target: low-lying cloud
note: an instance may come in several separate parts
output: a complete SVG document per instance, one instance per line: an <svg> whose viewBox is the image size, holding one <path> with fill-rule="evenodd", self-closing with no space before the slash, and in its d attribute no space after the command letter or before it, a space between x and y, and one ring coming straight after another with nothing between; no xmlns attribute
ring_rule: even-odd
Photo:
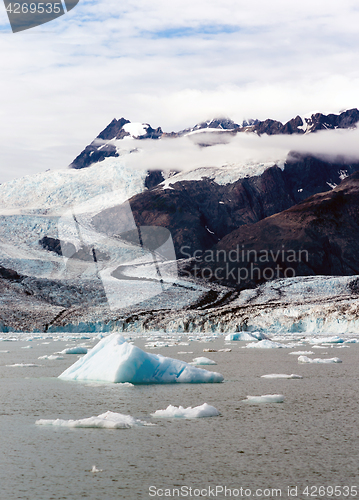
<svg viewBox="0 0 359 500"><path fill-rule="evenodd" d="M359 129L352 130L329 130L303 135L279 135L271 136L265 135L259 136L253 133L239 133L234 136L224 133L208 132L204 134L198 134L177 138L166 138L159 140L137 140L131 141L131 148L138 151L125 157L126 164L138 169L157 169L167 171L176 170L185 171L203 167L220 167L226 165L237 165L243 163L252 163L283 162L291 151L310 154L323 159L341 163L359 161ZM214 144L206 147L201 146L205 140Z"/></svg>

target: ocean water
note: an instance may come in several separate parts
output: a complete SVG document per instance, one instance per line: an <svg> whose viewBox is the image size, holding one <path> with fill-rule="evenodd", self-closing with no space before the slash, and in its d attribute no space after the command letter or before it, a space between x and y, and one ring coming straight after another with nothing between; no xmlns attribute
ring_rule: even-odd
<svg viewBox="0 0 359 500"><path fill-rule="evenodd" d="M172 497L177 498L356 498L359 494L358 356L359 344L348 344L347 348L330 347L315 350L309 345L286 349L244 349L245 342L233 342L228 347L222 338L206 343L196 341L150 351L189 361L198 356L205 356L217 361L217 366L202 367L223 373L226 382L219 384L183 384L128 387L114 384L81 383L60 380L56 377L77 359L77 355L65 355L63 360L38 360L39 356L52 354L68 346L83 343L93 346L93 340L59 341L54 338L45 340L0 342L0 359L0 433L1 439L0 500L58 500L63 499L124 500ZM34 425L37 419L78 419L100 414L110 410L152 422L157 425L124 429L73 429ZM205 402L216 407L222 414L218 417L195 419L153 419L150 414L169 405L196 406ZM298 364L297 357L288 354L294 350L313 350L311 357L339 357L344 363L323 365ZM279 394L285 395L284 404L249 404L243 401L247 395ZM303 375L303 379L262 379L261 374L282 373ZM203 352L204 348L217 349L231 347L231 352ZM39 367L8 366L16 363L35 363ZM143 348L146 341L139 338L134 342ZM101 472L90 472L94 464ZM177 354L181 351L193 351L187 354Z"/></svg>

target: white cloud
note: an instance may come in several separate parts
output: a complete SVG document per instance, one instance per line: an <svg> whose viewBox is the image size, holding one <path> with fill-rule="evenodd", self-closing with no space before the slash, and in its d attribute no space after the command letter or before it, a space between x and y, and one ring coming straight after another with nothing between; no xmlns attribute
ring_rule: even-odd
<svg viewBox="0 0 359 500"><path fill-rule="evenodd" d="M34 171L64 167L114 118L124 116L132 121L143 121L167 131L180 129L216 115L226 115L239 122L245 117L272 118L286 121L295 115L312 111L337 112L342 109L358 106L357 91L359 82L358 45L359 10L355 2L347 0L338 3L319 0L289 3L282 0L264 1L229 0L221 4L216 0L173 0L103 1L82 1L68 14L53 22L31 30L15 34L5 30L0 35L2 77L0 81L0 110L3 127L1 138L2 163L0 181ZM7 22L5 11L0 9L0 26Z"/></svg>
<svg viewBox="0 0 359 500"><path fill-rule="evenodd" d="M359 161L359 129L349 130L340 129L322 131L307 135L276 135L272 136L240 133L232 137L222 133L210 132L214 145L207 147L198 147L204 141L200 134L178 138L162 139L158 141L150 140L131 140L131 149L138 149L138 152L125 157L125 161L127 165L137 169L148 169L177 170L184 171L204 167L220 167L226 165L237 165L253 163L283 162L290 151L309 153L315 156L337 161ZM117 146L121 146L122 141L117 141ZM208 133L205 140L208 144Z"/></svg>

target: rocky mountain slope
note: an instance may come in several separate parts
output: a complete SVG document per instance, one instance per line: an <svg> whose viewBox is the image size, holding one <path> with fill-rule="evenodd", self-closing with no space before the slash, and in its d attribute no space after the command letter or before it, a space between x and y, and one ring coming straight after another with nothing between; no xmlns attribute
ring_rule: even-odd
<svg viewBox="0 0 359 500"><path fill-rule="evenodd" d="M312 156L291 153L281 169L276 165L270 166L260 175L242 178L227 184L217 184L216 180L205 178L198 180L176 180L176 176L170 178L164 187L162 184L154 188L135 195L129 200L136 223L143 226L162 226L170 229L178 258L184 258L198 250L209 249L237 228L245 224L253 224L265 218L289 208L316 193L330 191L347 176L359 170L359 163L344 164L333 161L323 161ZM116 217L116 213L120 214L121 207L114 207L103 211L94 217L93 222L98 231L102 231L106 226L106 220Z"/></svg>
<svg viewBox="0 0 359 500"><path fill-rule="evenodd" d="M199 264L202 269L209 266L212 270L223 269L222 274L217 270L217 277L222 276L222 282L243 289L263 282L269 279L296 276L321 275L359 275L359 174L358 171L347 178L337 187L330 191L312 196L292 207L255 223L242 226L225 236L212 250L213 258Z"/></svg>

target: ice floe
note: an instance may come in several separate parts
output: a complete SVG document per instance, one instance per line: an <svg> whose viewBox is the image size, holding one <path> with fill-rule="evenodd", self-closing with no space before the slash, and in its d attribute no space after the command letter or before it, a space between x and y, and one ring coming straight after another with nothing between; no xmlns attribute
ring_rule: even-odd
<svg viewBox="0 0 359 500"><path fill-rule="evenodd" d="M30 363L14 363L16 364L6 365L6 367L37 367L41 366L36 364Z"/></svg>
<svg viewBox="0 0 359 500"><path fill-rule="evenodd" d="M88 350L86 347L80 346L76 346L68 348L67 348L57 354L87 354Z"/></svg>
<svg viewBox="0 0 359 500"><path fill-rule="evenodd" d="M285 348L289 347L287 345L276 342L274 342L270 340L261 340L255 343L248 344L244 347L249 348L264 348L268 349L277 348Z"/></svg>
<svg viewBox="0 0 359 500"><path fill-rule="evenodd" d="M342 363L342 359L341 361L338 357L324 359L320 358L309 358L306 356L299 356L298 359L298 363L310 363L319 364Z"/></svg>
<svg viewBox="0 0 359 500"><path fill-rule="evenodd" d="M306 341L312 344L330 344L343 343L344 341L345 340L341 337L337 336L332 336L334 337L325 337L311 338L307 338Z"/></svg>
<svg viewBox="0 0 359 500"><path fill-rule="evenodd" d="M283 403L284 401L284 396L280 394L274 394L272 395L252 396L247 396L247 400L243 400L244 402L257 403Z"/></svg>
<svg viewBox="0 0 359 500"><path fill-rule="evenodd" d="M215 365L217 364L215 361L205 357L195 357L190 364L193 365Z"/></svg>
<svg viewBox="0 0 359 500"><path fill-rule="evenodd" d="M146 352L135 346L126 342L120 334L115 333L103 339L83 357L78 360L58 377L68 380L85 380L109 382L130 382L134 384L192 383L218 383L223 381L223 376L218 373L194 367L182 361Z"/></svg>
<svg viewBox="0 0 359 500"><path fill-rule="evenodd" d="M274 379L302 379L303 377L299 375L293 374L287 375L289 374L265 374L267 375L262 375L261 378Z"/></svg>
<svg viewBox="0 0 359 500"><path fill-rule="evenodd" d="M44 355L37 358L39 359L56 360L63 360L64 358L63 356L59 355Z"/></svg>
<svg viewBox="0 0 359 500"><path fill-rule="evenodd" d="M309 355L313 354L313 351L294 351L287 354L294 355Z"/></svg>
<svg viewBox="0 0 359 500"><path fill-rule="evenodd" d="M129 428L137 426L155 425L140 420L128 415L108 411L100 415L76 420L48 419L41 419L34 422L38 425L49 425L61 427L82 428L101 428L112 429Z"/></svg>
<svg viewBox="0 0 359 500"><path fill-rule="evenodd" d="M177 407L170 405L165 409L161 410L157 410L155 413L151 414L153 417L172 418L194 418L211 417L220 415L220 412L214 407L205 403L200 406L183 408L182 406Z"/></svg>

